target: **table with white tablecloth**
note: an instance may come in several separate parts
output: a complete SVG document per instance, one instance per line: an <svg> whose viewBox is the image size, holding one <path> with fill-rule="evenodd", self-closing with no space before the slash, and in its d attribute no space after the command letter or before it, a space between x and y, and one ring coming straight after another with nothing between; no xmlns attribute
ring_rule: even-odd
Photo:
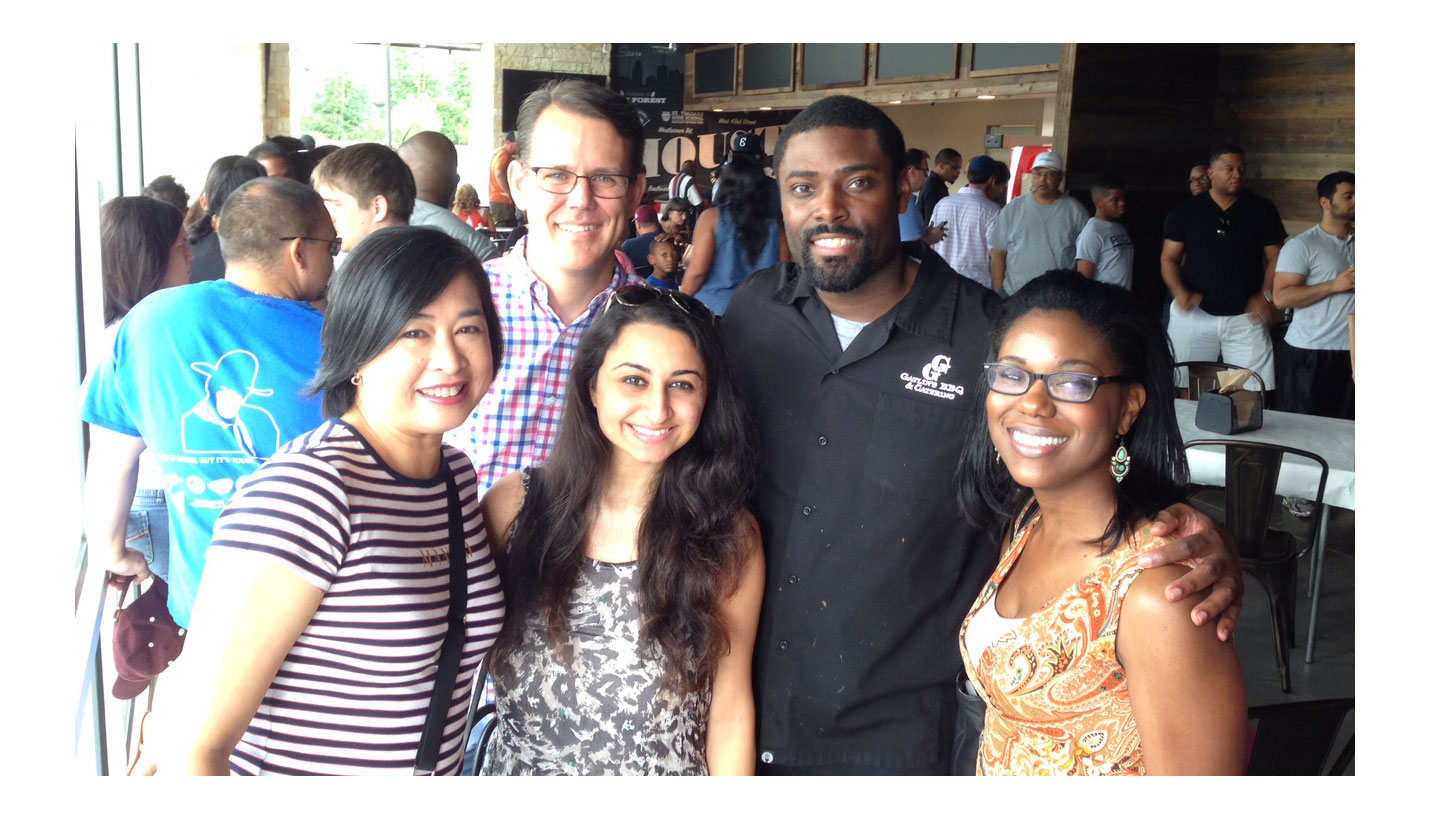
<svg viewBox="0 0 1430 819"><path fill-rule="evenodd" d="M1259 441L1313 452L1326 460L1329 470L1316 542L1313 546L1311 589L1312 604L1306 646L1306 662L1313 662L1314 640L1329 510L1331 506L1355 510L1355 421L1266 410L1261 429L1226 435L1199 429L1195 424L1197 401L1178 399L1176 405L1179 426L1184 442L1199 439L1221 439L1235 441ZM1314 497L1319 479L1319 467L1306 459L1288 455L1283 462L1276 489L1281 496ZM1220 486L1225 482L1224 449L1197 447L1187 451L1192 483Z"/></svg>

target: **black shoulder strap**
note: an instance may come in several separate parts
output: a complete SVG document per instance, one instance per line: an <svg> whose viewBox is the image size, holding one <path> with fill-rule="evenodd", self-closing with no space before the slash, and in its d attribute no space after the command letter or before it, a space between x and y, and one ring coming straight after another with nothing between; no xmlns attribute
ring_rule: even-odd
<svg viewBox="0 0 1430 819"><path fill-rule="evenodd" d="M414 767L414 775L426 776L435 774L447 714L451 706L454 684L464 647L467 594L467 550L463 525L463 512L454 475L444 462L448 500L449 538L449 609L447 619L447 632L441 647L438 671Z"/></svg>

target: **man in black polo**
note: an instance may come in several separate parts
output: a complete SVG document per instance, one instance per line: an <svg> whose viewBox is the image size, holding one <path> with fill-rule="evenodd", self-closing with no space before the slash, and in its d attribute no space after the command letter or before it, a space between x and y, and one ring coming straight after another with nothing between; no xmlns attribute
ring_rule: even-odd
<svg viewBox="0 0 1430 819"><path fill-rule="evenodd" d="M1178 361L1218 361L1257 371L1268 391L1275 388L1272 347L1267 325L1274 317L1272 293L1276 261L1286 233L1274 203L1242 188L1245 174L1244 151L1230 143L1213 146L1209 161L1210 189L1184 202L1165 219L1161 271L1172 298L1168 331ZM1178 385L1186 387L1186 372L1178 370Z"/></svg>
<svg viewBox="0 0 1430 819"><path fill-rule="evenodd" d="M989 534L972 528L953 508L949 495L984 354L997 295L952 271L937 253L915 263L901 252L897 215L910 196L902 135L885 114L866 102L834 95L803 110L781 133L774 157L788 242L798 261L755 272L736 292L719 328L753 415L761 462L752 508L763 533L768 571L754 662L758 763L760 773L950 774L960 668L956 641L961 621L993 568L997 551ZM1218 537L1187 537L1162 556L1175 560L1192 549L1216 556L1178 581L1187 592L1227 573L1204 606L1209 619L1240 594L1235 560ZM1189 534L1210 522L1174 506L1180 530ZM1237 609L1218 622L1219 633L1229 638Z"/></svg>

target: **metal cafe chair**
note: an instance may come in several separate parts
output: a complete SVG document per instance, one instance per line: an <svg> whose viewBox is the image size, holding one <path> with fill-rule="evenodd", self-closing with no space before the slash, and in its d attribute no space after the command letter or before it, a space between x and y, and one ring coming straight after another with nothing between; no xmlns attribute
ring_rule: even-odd
<svg viewBox="0 0 1430 819"><path fill-rule="evenodd" d="M1299 544L1290 533L1269 529L1270 518L1279 498L1275 489L1285 455L1299 456L1319 466L1320 476L1313 502L1319 507L1322 502L1329 473L1328 463L1320 456L1308 451L1263 442L1220 439L1199 439L1186 442L1184 447L1219 447L1224 449L1226 526L1237 543L1243 567L1260 581L1270 598L1274 645L1282 692L1291 692L1288 648L1295 643L1295 594L1297 558L1315 543L1320 525L1320 515L1315 515L1305 545Z"/></svg>
<svg viewBox="0 0 1430 819"><path fill-rule="evenodd" d="M1354 756L1354 736L1349 737L1341 751L1326 769L1332 750L1348 713L1355 709L1354 698L1339 698L1255 706L1248 709L1249 731L1251 740L1246 775L1282 775L1343 775Z"/></svg>

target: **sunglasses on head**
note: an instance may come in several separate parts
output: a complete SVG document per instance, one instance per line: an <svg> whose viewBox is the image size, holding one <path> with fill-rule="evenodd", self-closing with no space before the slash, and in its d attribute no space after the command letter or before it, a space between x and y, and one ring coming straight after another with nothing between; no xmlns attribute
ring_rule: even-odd
<svg viewBox="0 0 1430 819"><path fill-rule="evenodd" d="M617 289L608 300L602 310L602 314L610 310L613 304L618 304L623 307L636 308L662 298L667 299L683 312L695 319L714 324L714 315L702 302L679 291L642 285L629 285Z"/></svg>

